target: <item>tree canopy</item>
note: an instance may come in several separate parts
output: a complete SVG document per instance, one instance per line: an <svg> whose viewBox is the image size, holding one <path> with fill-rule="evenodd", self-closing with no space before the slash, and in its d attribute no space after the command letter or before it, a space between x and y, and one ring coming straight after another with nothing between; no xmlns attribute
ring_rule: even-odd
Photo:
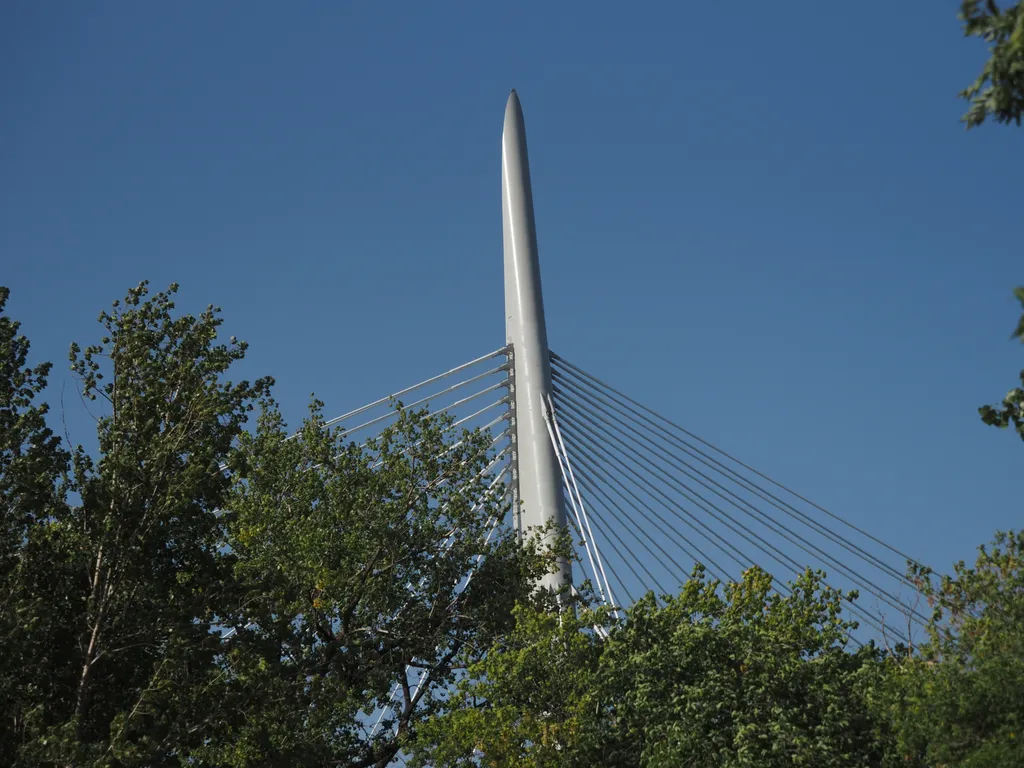
<svg viewBox="0 0 1024 768"><path fill-rule="evenodd" d="M244 342L217 340L222 318L214 306L197 316L177 312L173 300L177 287L153 294L144 283L100 316L101 338L89 346L71 345L70 361L85 398L97 407L98 453L65 449L46 424L47 407L39 401L50 365L28 365L29 343L9 316L0 313L0 492L3 498L0 561L0 703L0 765L385 765L392 761L420 723L437 709L454 677L511 625L513 605L536 603L531 584L551 563L551 556L494 524L505 516L504 501L485 492L488 438L481 433L455 433L449 420L400 408L397 421L366 446L346 444L339 429L325 429L317 400L293 440L270 393L271 379L233 383L226 376L247 351ZM393 703L376 730L368 721ZM258 408L257 424L247 430L248 418ZM8 291L0 291L0 311L5 310Z"/></svg>
<svg viewBox="0 0 1024 768"><path fill-rule="evenodd" d="M867 692L884 671L883 653L871 644L854 648L847 634L853 625L841 616L842 594L821 585L822 573L806 572L784 595L774 590L771 577L756 567L747 571L739 583L723 585L708 579L699 566L680 594L658 600L651 593L634 605L620 623L612 621L607 611L580 604L576 616L554 616L521 608L515 630L496 644L459 687L452 710L433 721L418 757L422 764L457 767L481 764L496 766L788 766L793 765L846 766L882 765L887 754L888 732L873 719ZM607 639L590 627L609 626Z"/></svg>
<svg viewBox="0 0 1024 768"><path fill-rule="evenodd" d="M1024 387L1024 369L1020 374L1021 386L1015 386L1008 391L1000 404L994 406L986 405L979 408L979 413L983 421L987 424L1001 428L1006 428L1012 424L1020 437L1024 441ZM1024 314L1022 314L1010 338L1024 343ZM1013 292L1024 309L1024 287L1019 287Z"/></svg>
<svg viewBox="0 0 1024 768"><path fill-rule="evenodd" d="M962 23L965 36L983 39L989 48L989 56L974 82L961 92L960 96L971 104L963 119L968 129L980 125L989 117L1001 123L1013 123L1020 126L1024 110L1024 2L1018 1L1001 8L995 0L962 0L959 17Z"/></svg>
<svg viewBox="0 0 1024 768"><path fill-rule="evenodd" d="M952 574L939 577L919 569L923 594L934 611L927 639L914 655L901 660L886 683L889 711L898 739L900 754L928 765L954 765L967 767L1024 765L1024 741L1020 730L1024 722L1024 620L1024 532L998 533L990 546L981 546L973 568L957 562Z"/></svg>

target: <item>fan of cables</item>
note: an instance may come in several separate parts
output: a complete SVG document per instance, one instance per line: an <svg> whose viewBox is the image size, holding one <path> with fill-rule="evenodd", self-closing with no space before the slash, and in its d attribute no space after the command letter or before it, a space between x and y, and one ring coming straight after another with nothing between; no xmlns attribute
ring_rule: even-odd
<svg viewBox="0 0 1024 768"><path fill-rule="evenodd" d="M579 563L603 600L614 604L616 596L633 602L640 593L675 594L698 562L719 582L735 581L746 568L757 565L773 575L776 591L788 595L787 582L810 567L827 573L827 585L845 591L856 590L861 597L846 606L854 619L890 639L907 643L912 633L928 621L916 603L917 590L906 569L915 559L836 514L806 498L619 391L556 354L551 353L554 400L548 424L562 470L567 505L576 534L585 544Z"/></svg>

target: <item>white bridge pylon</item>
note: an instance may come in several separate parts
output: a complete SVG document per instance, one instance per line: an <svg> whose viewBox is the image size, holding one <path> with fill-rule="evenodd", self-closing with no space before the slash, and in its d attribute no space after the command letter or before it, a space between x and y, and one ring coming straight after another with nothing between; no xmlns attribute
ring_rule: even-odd
<svg viewBox="0 0 1024 768"><path fill-rule="evenodd" d="M543 301L536 230L524 118L518 94L513 89L506 104L502 140L502 202L506 339L512 351L511 401L512 453L515 525L522 531L553 524L560 530L566 527L566 516L562 474L546 413L553 394L550 358ZM556 572L545 577L542 584L554 590L571 581L570 563L562 559Z"/></svg>

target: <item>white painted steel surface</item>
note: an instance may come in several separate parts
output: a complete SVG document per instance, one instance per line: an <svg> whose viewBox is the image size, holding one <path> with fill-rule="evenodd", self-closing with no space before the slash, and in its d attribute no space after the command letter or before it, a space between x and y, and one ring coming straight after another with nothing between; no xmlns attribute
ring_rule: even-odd
<svg viewBox="0 0 1024 768"><path fill-rule="evenodd" d="M507 341L513 345L515 442L520 512L517 517L524 531L553 521L561 528L566 527L566 513L559 467L544 417L544 405L552 390L549 352L544 312L524 119L518 95L513 89L506 105L502 141L502 196L506 327ZM558 572L548 576L542 584L553 589L571 580L570 564L563 560Z"/></svg>

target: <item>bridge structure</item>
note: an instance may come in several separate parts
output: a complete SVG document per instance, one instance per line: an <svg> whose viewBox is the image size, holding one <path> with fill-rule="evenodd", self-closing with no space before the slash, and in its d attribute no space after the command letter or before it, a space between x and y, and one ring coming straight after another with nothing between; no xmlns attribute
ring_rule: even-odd
<svg viewBox="0 0 1024 768"><path fill-rule="evenodd" d="M658 595L676 594L699 562L719 582L738 581L746 569L757 564L773 576L774 591L789 594L788 582L809 567L826 571L826 585L861 595L845 607L860 624L860 637L907 644L928 620L915 600L918 593L906 570L914 558L872 533L772 478L576 364L548 347L524 118L518 94L513 90L506 105L502 141L502 195L506 338L499 348L325 422L353 440L369 438L397 417L394 402L450 416L452 429L480 429L489 434L484 491L508 498L509 517L492 525L510 525L522 533L549 524L572 531L578 557L562 561L543 583L548 588L590 582L595 597L614 608L624 608L651 589Z"/></svg>

